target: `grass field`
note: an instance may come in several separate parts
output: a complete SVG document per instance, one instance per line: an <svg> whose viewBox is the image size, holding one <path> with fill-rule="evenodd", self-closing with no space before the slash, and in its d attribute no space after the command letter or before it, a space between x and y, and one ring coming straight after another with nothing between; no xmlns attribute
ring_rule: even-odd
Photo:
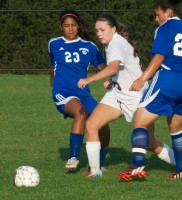
<svg viewBox="0 0 182 200"><path fill-rule="evenodd" d="M161 161L152 153L147 153L147 163L149 175L145 180L136 180L132 182L123 182L117 179L116 175L130 164L130 133L132 128L131 124L126 122L122 118L110 124L111 130L111 140L109 153L107 157L105 165L107 169L102 178L85 178L83 175L87 166L87 159L85 149L85 141L81 153L81 162L77 171L71 174L67 173L64 166L67 160L69 151L69 135L71 119L65 120L57 111L52 101L48 75L0 75L0 171L0 200L65 200L69 199L80 200L139 200L152 199L159 200L163 199L174 200L181 199L182 192L181 188L182 184L181 180L166 180L167 175L173 170L172 166ZM39 171L41 180L39 185L34 188L18 188L13 185L12 179L12 175L15 169L22 165L29 165L34 167ZM165 118L161 118L156 124L156 134L158 139L167 143L171 146L171 141L167 129ZM102 81L91 85L92 94L99 100L105 92L102 86Z"/></svg>

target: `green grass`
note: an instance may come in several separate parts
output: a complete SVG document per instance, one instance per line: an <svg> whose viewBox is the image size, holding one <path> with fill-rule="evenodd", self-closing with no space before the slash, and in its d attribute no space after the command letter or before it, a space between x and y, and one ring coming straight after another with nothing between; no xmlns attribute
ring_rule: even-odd
<svg viewBox="0 0 182 200"><path fill-rule="evenodd" d="M49 85L49 75L0 75L0 156L0 199L5 200L65 200L69 199L80 200L115 200L119 199L123 200L168 199L179 199L182 193L181 188L182 183L181 180L174 180L170 181L165 178L173 170L173 166L167 164L160 160L152 153L147 153L147 162L149 175L144 181L138 180L131 182L123 182L117 179L116 175L130 164L131 151L130 144L130 134L133 127L130 123L125 122L124 118L119 119L110 124L111 130L111 137L110 150L105 164L107 169L102 178L94 179L85 178L83 175L87 166L87 160L84 143L81 154L81 162L76 173L68 174L64 166L68 156L69 150L69 134L71 123L71 119L65 120L57 111L53 103L51 95L51 89ZM13 185L12 179L12 175L15 169L22 165L29 165L34 167L39 171L41 180L39 185L34 188L18 188ZM171 145L165 118L161 118L156 125L156 134L158 139ZM105 91L102 87L101 81L90 86L95 99L100 100Z"/></svg>

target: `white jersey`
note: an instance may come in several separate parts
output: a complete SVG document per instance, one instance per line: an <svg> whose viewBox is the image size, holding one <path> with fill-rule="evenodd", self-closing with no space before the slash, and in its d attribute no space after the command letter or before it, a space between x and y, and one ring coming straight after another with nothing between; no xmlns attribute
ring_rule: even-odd
<svg viewBox="0 0 182 200"><path fill-rule="evenodd" d="M113 87L114 92L117 98L124 103L129 104L133 104L136 100L136 98L141 98L148 85L148 83L146 83L144 87L139 91L129 91L129 89L131 85L135 80L141 76L142 72L139 59L138 56L134 56L134 50L130 43L127 40L117 33L115 33L112 39L109 44L106 48L106 53L107 65L113 61L117 60L121 62L120 65L119 69L115 76L112 77L112 81L117 82L121 88L121 90L118 90L117 87Z"/></svg>

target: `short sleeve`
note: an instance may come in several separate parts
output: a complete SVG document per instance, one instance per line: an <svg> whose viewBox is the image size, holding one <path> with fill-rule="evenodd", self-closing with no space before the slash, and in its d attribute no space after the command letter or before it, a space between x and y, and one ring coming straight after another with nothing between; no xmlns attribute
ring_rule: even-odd
<svg viewBox="0 0 182 200"><path fill-rule="evenodd" d="M105 59L100 52L96 45L92 43L91 48L91 52L90 57L91 55L91 64L93 64L96 68L103 63L106 63L106 60Z"/></svg>
<svg viewBox="0 0 182 200"><path fill-rule="evenodd" d="M167 51L168 45L168 30L167 26L163 26L159 27L156 31L153 45L151 51L152 54L159 54L165 56Z"/></svg>
<svg viewBox="0 0 182 200"><path fill-rule="evenodd" d="M124 57L125 59L125 44L121 44L116 42L113 42L109 47L108 51L113 53L109 53L107 58L108 64L113 61L117 60L123 63L125 62Z"/></svg>
<svg viewBox="0 0 182 200"><path fill-rule="evenodd" d="M52 66L54 66L54 60L52 52L52 42L50 40L48 44L48 49L50 60Z"/></svg>

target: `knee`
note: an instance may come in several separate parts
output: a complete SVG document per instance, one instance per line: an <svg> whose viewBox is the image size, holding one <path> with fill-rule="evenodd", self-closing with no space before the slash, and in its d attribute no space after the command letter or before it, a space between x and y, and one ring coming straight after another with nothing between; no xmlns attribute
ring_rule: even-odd
<svg viewBox="0 0 182 200"><path fill-rule="evenodd" d="M85 123L88 117L88 114L85 108L83 106L81 109L76 112L74 118L78 121L85 121Z"/></svg>
<svg viewBox="0 0 182 200"><path fill-rule="evenodd" d="M181 115L180 117L175 115L175 117L169 118L167 119L168 123L169 131L170 133L174 133L178 132L182 130L182 119Z"/></svg>
<svg viewBox="0 0 182 200"><path fill-rule="evenodd" d="M94 127L92 120L91 121L89 117L86 122L86 128L88 135L91 131L92 133L95 128L95 125Z"/></svg>
<svg viewBox="0 0 182 200"><path fill-rule="evenodd" d="M96 138L98 139L99 135L98 137L99 134L98 133L100 128L100 124L98 124L96 120L93 119L95 118L88 118L86 122L86 127L87 137L89 138L93 138L97 139Z"/></svg>

